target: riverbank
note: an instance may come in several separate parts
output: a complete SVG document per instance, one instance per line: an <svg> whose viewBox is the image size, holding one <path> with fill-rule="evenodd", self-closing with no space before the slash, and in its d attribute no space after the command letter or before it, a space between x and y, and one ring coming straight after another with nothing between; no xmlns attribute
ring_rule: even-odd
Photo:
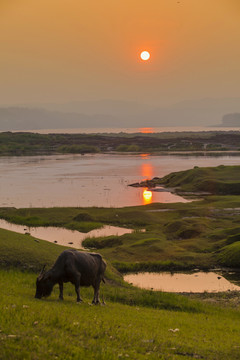
<svg viewBox="0 0 240 360"><path fill-rule="evenodd" d="M169 174L162 178L154 177L156 178L133 184L129 186L138 187L147 187L153 189L157 186L162 185L166 188L169 188L176 193L180 195L187 196L216 195L240 195L240 181L239 177L240 171L240 166L227 166L221 165L217 167L210 167L200 168L196 166L192 169L185 171L176 172Z"/></svg>
<svg viewBox="0 0 240 360"><path fill-rule="evenodd" d="M206 153L215 155L227 152L237 155L239 154L240 131L217 131L189 132L153 133L144 134L142 133L129 134L125 133L111 134L43 134L23 132L4 132L0 133L0 156L19 156L36 155L71 154L108 153L116 152L125 153L156 153L160 154L179 153L197 154L201 155Z"/></svg>

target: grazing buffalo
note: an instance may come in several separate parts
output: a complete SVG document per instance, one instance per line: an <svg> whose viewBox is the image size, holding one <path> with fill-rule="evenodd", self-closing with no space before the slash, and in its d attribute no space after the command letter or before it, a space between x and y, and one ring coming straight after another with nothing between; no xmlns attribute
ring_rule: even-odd
<svg viewBox="0 0 240 360"><path fill-rule="evenodd" d="M41 299L42 297L46 297L50 295L55 284L59 283L59 288L60 292L59 297L63 301L63 283L70 282L74 285L77 296L77 302L82 301L79 291L80 286L93 286L94 290L94 297L92 303L96 304L100 303L99 298L99 290L101 281L105 282L104 279L104 274L106 267L106 262L103 260L101 255L96 253L90 253L80 252L74 249L70 249L62 252L51 269L45 272L43 268L36 282L36 291L35 298Z"/></svg>

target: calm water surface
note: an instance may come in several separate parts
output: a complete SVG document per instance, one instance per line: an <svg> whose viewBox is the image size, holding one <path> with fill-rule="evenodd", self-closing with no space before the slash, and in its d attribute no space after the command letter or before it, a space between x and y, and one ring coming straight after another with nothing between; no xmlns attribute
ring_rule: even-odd
<svg viewBox="0 0 240 360"><path fill-rule="evenodd" d="M112 226L103 226L102 228L93 230L86 233L82 233L78 231L65 229L58 227L28 227L20 225L13 224L6 221L0 218L0 228L16 232L23 234L30 234L35 238L57 243L60 245L77 248L83 248L82 241L87 238L94 237L108 236L112 235L116 235L120 236L124 234L134 232L130 229Z"/></svg>
<svg viewBox="0 0 240 360"><path fill-rule="evenodd" d="M66 155L22 157L0 157L0 206L27 207L82 206L118 207L140 205L155 202L177 202L186 200L169 192L154 192L144 195L144 189L128 187L129 184L156 177L161 177L171 172L189 169L198 166L240 165L240 157L228 156L218 157L200 156L194 157L186 155L182 156L168 155L170 156L129 155L95 154L97 155Z"/></svg>
<svg viewBox="0 0 240 360"><path fill-rule="evenodd" d="M214 292L231 291L235 290L240 291L240 273L234 275L238 280L237 284L232 283L225 278L222 273L220 274L213 272L199 272L184 274L186 273L176 273L172 274L167 272L163 272L161 273L147 273L129 274L124 276L124 280L132 284L141 288L150 289L168 292L192 292L199 293L207 291L208 292Z"/></svg>

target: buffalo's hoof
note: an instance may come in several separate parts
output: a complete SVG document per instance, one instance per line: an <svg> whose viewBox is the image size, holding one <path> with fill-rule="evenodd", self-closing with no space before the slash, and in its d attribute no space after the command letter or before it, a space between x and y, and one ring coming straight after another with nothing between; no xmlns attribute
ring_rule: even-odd
<svg viewBox="0 0 240 360"><path fill-rule="evenodd" d="M93 301L92 300L92 304L96 305L100 305L100 301L95 301L97 302Z"/></svg>

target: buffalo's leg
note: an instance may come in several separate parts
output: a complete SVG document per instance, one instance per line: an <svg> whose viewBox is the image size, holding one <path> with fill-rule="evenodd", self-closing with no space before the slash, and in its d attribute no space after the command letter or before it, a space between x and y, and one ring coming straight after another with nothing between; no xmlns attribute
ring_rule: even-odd
<svg viewBox="0 0 240 360"><path fill-rule="evenodd" d="M80 296L80 280L81 276L79 275L80 276L76 276L75 279L74 283L75 287L75 289L77 296L77 302L81 302L83 301Z"/></svg>
<svg viewBox="0 0 240 360"><path fill-rule="evenodd" d="M75 284L75 289L77 296L77 302L82 302L83 301L81 297L80 296L80 285L79 284Z"/></svg>
<svg viewBox="0 0 240 360"><path fill-rule="evenodd" d="M74 272L74 270L70 269L72 270L68 272L68 278L75 287L75 291L77 296L77 301L78 303L83 301L80 296L80 286L81 274L79 273ZM71 264L70 265L71 267Z"/></svg>
<svg viewBox="0 0 240 360"><path fill-rule="evenodd" d="M59 299L62 300L63 300L63 282L59 282L59 291L60 291L59 295Z"/></svg>
<svg viewBox="0 0 240 360"><path fill-rule="evenodd" d="M100 304L99 296L99 292L100 284L101 280L97 282L94 287L94 297L92 303L96 305L96 304Z"/></svg>

